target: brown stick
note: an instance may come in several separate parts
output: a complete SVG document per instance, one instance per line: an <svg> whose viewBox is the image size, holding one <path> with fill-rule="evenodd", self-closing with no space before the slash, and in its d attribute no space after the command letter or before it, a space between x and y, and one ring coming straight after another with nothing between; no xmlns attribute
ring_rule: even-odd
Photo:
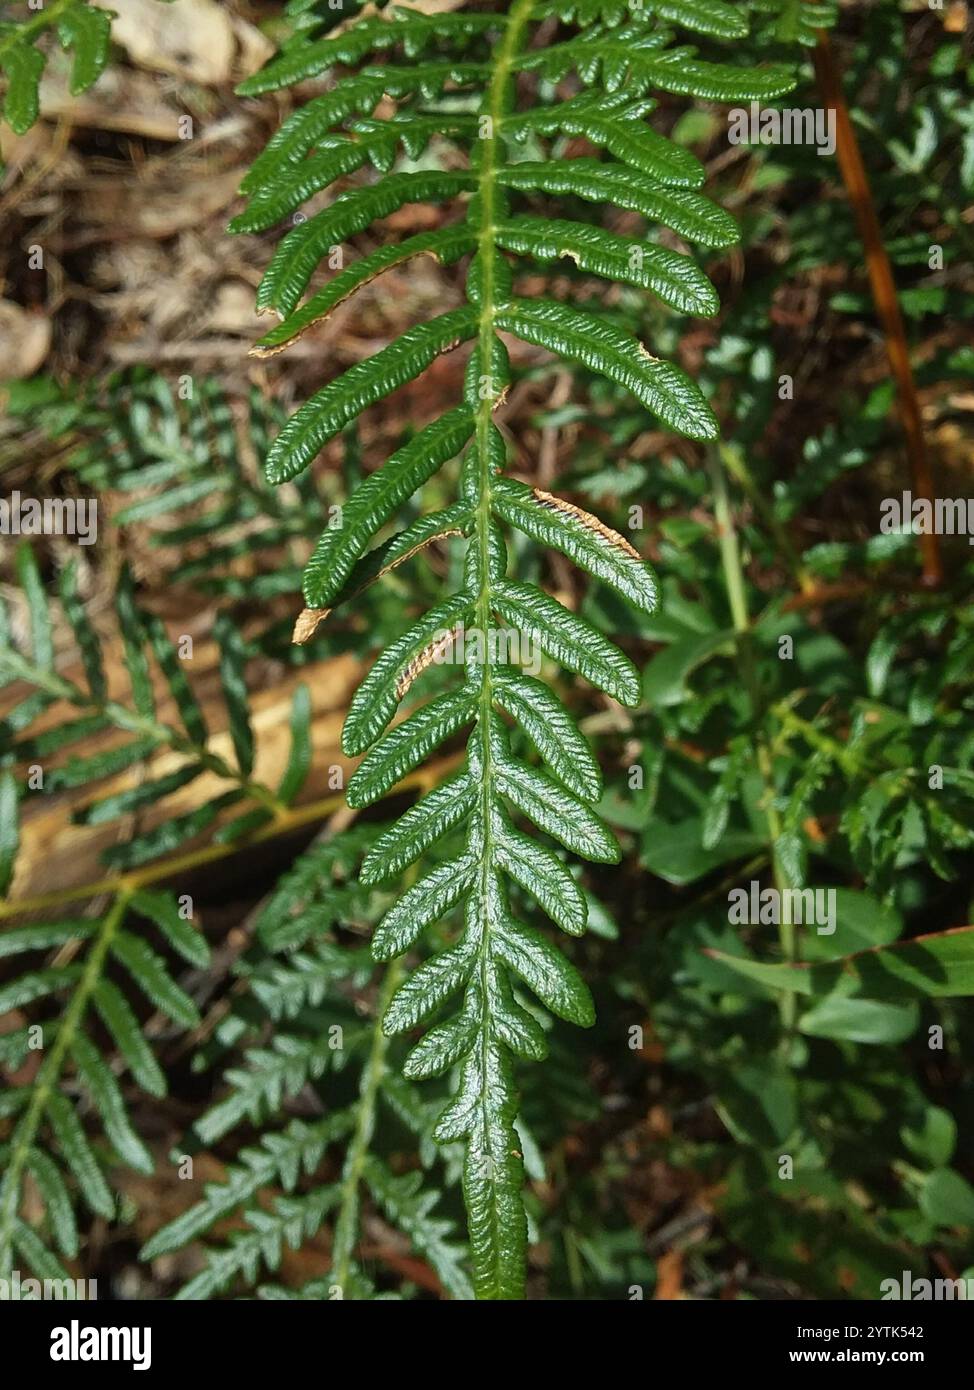
<svg viewBox="0 0 974 1390"><path fill-rule="evenodd" d="M932 474L925 446L916 387L912 371L903 320L898 303L890 260L886 251L868 179L843 92L840 71L827 33L818 31L814 62L819 88L826 104L835 114L837 134L837 156L847 194L859 226L874 303L885 334L888 357L896 386L914 494L933 505L934 491ZM943 572L938 538L932 531L920 534L923 584L934 587L942 582Z"/></svg>

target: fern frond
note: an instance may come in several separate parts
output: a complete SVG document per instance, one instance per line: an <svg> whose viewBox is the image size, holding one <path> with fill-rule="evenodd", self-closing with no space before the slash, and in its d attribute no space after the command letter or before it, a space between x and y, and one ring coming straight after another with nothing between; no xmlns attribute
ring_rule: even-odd
<svg viewBox="0 0 974 1390"><path fill-rule="evenodd" d="M749 7L757 19L757 37L763 41L775 41L787 46L797 42L805 46L815 46L817 30L827 30L833 27L838 15L838 0L749 0Z"/></svg>
<svg viewBox="0 0 974 1390"><path fill-rule="evenodd" d="M352 1127L353 1116L344 1110L312 1124L293 1119L283 1130L263 1134L259 1145L242 1149L238 1161L229 1167L224 1182L206 1184L202 1200L157 1232L143 1247L142 1258L150 1260L168 1252L180 1249L203 1235L217 1222L243 1204L248 1204L265 1187L278 1183L287 1192L293 1191L301 1176L314 1174L328 1146L345 1137Z"/></svg>
<svg viewBox="0 0 974 1390"><path fill-rule="evenodd" d="M246 401L233 400L210 378L181 382L178 394L161 375L139 370L119 374L96 391L71 391L48 382L13 385L8 410L63 443L66 418L77 441L64 460L90 489L122 494L126 501L112 518L138 548L148 546L160 552L168 581L216 598L228 614L256 596L266 601L294 591L301 578L300 558L326 525L335 489L316 490L304 475L284 495L266 484L262 469L270 434L282 424L283 412L254 389ZM290 624L274 619L259 632L249 628L243 647L248 657L272 651L291 658ZM134 657L149 678L144 655ZM61 600L66 616L68 599L62 584Z"/></svg>
<svg viewBox="0 0 974 1390"><path fill-rule="evenodd" d="M58 670L52 638L52 612L30 544L22 542L17 555L19 578L30 616L31 650L27 656L7 641L0 641L0 679L25 682L36 693L15 709L0 732L0 750L9 762L34 765L42 758L43 782L33 792L19 793L17 780L8 772L5 808L10 816L7 833L13 837L14 802L24 795L44 795L70 788L88 787L168 751L184 759L177 769L89 801L74 814L80 824L101 825L150 807L164 807L166 799L204 773L216 774L227 786L225 793L191 812L161 821L155 828L104 851L104 863L125 870L177 849L215 820L222 810L248 802L247 830L267 823L300 792L308 761L306 694L296 694L291 761L277 795L252 779L254 747L244 673L245 651L237 629L224 615L217 619L214 634L220 648L220 674L235 760L229 761L213 751L206 722L180 655L160 619L137 608L128 572L121 574L116 593L116 618L128 665L131 705L124 704L109 691L97 639L79 597L72 565L61 574L60 606L73 631L82 661L84 683L66 679ZM158 718L150 668L151 652L175 705L182 728ZM81 714L35 735L30 731L35 718L60 699ZM84 756L73 750L93 733L119 734L124 741Z"/></svg>
<svg viewBox="0 0 974 1390"><path fill-rule="evenodd" d="M538 17L555 16L565 21L575 20L581 25L600 22L611 27L617 26L625 19L631 19L634 11L646 17L655 15L693 31L721 38L738 38L747 34L747 23L740 13L741 6L722 0L644 0L636 7L627 0L542 0L535 9Z"/></svg>
<svg viewBox="0 0 974 1390"><path fill-rule="evenodd" d="M56 1017L32 1030L43 1038L44 1058L33 1084L8 1093L17 1103L6 1110L17 1117L6 1151L0 1190L0 1271L7 1275L15 1252L42 1277L49 1248L41 1232L33 1229L20 1214L26 1175L32 1175L45 1197L47 1234L64 1257L77 1253L76 1192L92 1213L111 1219L116 1205L106 1175L113 1156L142 1174L154 1171L151 1155L131 1124L127 1098L108 1060L86 1031L93 1011L101 1018L136 1084L156 1097L165 1094L165 1079L148 1048L125 994L104 975L112 961L122 966L139 993L185 1029L199 1022L198 1008L173 977L168 965L144 939L125 928L129 915L145 913L158 928L166 945L200 966L209 959L205 941L180 919L176 902L161 894L121 892L103 918L6 929L0 935L2 955L75 950L78 964L59 964L27 971L2 989L1 1011L46 999L62 1003ZM96 1114L109 1149L89 1140L79 1096Z"/></svg>
<svg viewBox="0 0 974 1390"><path fill-rule="evenodd" d="M60 610L75 638L82 675L73 680L64 675L56 602L48 598L33 549L26 542L17 550L17 571L30 625L26 651L14 645L4 609L0 647L0 680L11 686L23 681L33 691L9 712L0 734L4 770L0 798L4 888L10 887L18 838L19 801L68 788L85 788L160 753L180 755L181 765L175 771L87 801L75 819L97 826L152 806L165 814L167 798L204 772L219 777L230 790L188 815L166 817L153 829L110 846L103 859L127 871L102 884L115 898L102 917L0 927L0 957L13 960L16 970L0 987L0 1010L31 1008L38 1019L5 1039L4 1059L19 1067L32 1049L43 1048L43 1059L32 1087L11 1090L3 1115L12 1122L0 1186L0 1267L6 1272L16 1251L40 1276L51 1260L50 1241L66 1256L77 1250L77 1199L96 1215L114 1217L116 1201L106 1178L116 1161L143 1174L153 1171L152 1157L129 1117L133 1087L157 1098L166 1094L165 1076L143 1031L137 1009L160 1011L181 1031L199 1025L197 1004L176 976L174 957L194 970L206 969L210 952L184 901L152 888L133 867L175 849L230 805L249 804L249 826L271 820L299 791L310 760L307 692L295 698L291 756L278 796L252 778L254 748L240 636L225 617L217 621L220 672L234 759L213 752L206 723L181 659L160 621L138 609L129 576L122 572L116 591L115 615L128 669L131 700L124 704L81 598L73 566L62 571L59 588ZM310 1074L316 1059L276 1056L277 1072L262 1078L250 1108L281 1094L299 1073ZM47 1225L34 1231L22 1214L28 1174L45 1195ZM157 665L180 720L179 727L159 718L150 663ZM60 702L78 713L35 733L35 720ZM90 755L77 750L93 733L117 736L123 741ZM115 1056L129 1073L123 1084L116 1075ZM5 905L4 919L18 910L15 903Z"/></svg>
<svg viewBox="0 0 974 1390"><path fill-rule="evenodd" d="M274 1271L279 1267L285 1248L296 1249L316 1235L326 1217L337 1203L338 1194L331 1188L317 1188L309 1193L291 1197L281 1196L274 1200L269 1210L262 1207L250 1207L242 1214L248 1229L232 1233L224 1246L212 1251L205 1268L177 1293L176 1298L182 1300L203 1300L223 1291L240 1276L249 1284L255 1283L262 1267Z"/></svg>
<svg viewBox="0 0 974 1390"><path fill-rule="evenodd" d="M381 574L389 558L377 535L401 505L452 459L463 456L457 506L420 526L416 538L459 533L467 545L462 582L384 649L353 699L342 738L348 755L365 755L347 790L350 804L363 807L381 796L443 740L471 725L464 770L415 805L368 851L363 884L394 876L447 835L463 844L407 889L373 933L372 954L381 961L399 957L462 900L464 918L455 937L399 984L384 1010L388 1036L434 1021L404 1065L410 1078L458 1069L455 1096L436 1124L436 1138L465 1144L463 1177L477 1296L509 1299L523 1294L526 1236L513 1057L536 1060L547 1052L547 1037L519 994L525 985L551 1013L585 1027L595 1019L591 997L578 971L544 934L512 913L510 882L571 936L586 928L587 898L554 850L523 833L512 817L523 817L575 855L615 863L620 849L592 808L602 788L598 766L568 712L548 687L492 652L486 638L506 625L532 638L551 661L629 706L640 702L640 683L630 659L586 620L540 589L509 576L504 526L558 551L647 613L656 607L656 578L630 542L572 503L507 476L507 446L492 417L512 382L503 333L575 363L625 389L665 426L694 440L716 438L717 422L701 389L679 366L659 359L608 318L560 301L517 297L513 278L522 258L545 263L568 257L582 270L652 291L680 312L716 313L717 295L693 255L574 219L574 204L553 219L536 206L566 199L629 210L700 247L721 250L739 237L728 214L700 191L704 170L690 154L646 125L651 89L715 100L770 99L793 86L791 71L777 65L748 69L701 60L692 47L676 46L664 20L710 36L740 38L747 32L740 8L715 0L651 0L636 14L619 0L517 0L502 14L460 11L431 17L401 8L352 23L340 34L303 42L300 35L241 91L252 96L382 55L385 61L341 76L287 120L244 181L249 204L233 226L263 230L350 171L373 164L374 180L349 188L284 235L259 288L258 304L284 320L255 348L258 355L283 347L382 269L427 252L447 262L470 254L466 305L417 326L324 386L284 427L269 449L266 474L275 483L299 477L339 429L462 342L472 341L461 402L416 435L350 496L338 525L324 533L304 576L311 627L366 569ZM442 230L372 251L302 300L328 250L412 201L465 204L464 216ZM468 627L485 640L467 651L458 682L387 730L402 703ZM395 151L425 149L437 122L453 148L467 148L468 168L398 169ZM601 155L565 159L539 150L563 136L584 136ZM504 715L520 725L551 773L517 758ZM536 25L549 18L578 23L580 33L535 46ZM515 80L536 85L523 111L515 109ZM397 103L393 118L371 119L382 96ZM350 1270L349 1242L343 1235L339 1263ZM476 139L465 118L476 101ZM432 123L424 103L443 104ZM459 1012L438 1017L456 995Z"/></svg>
<svg viewBox="0 0 974 1390"><path fill-rule="evenodd" d="M431 1213L439 1198L438 1192L423 1189L421 1173L394 1175L376 1156L370 1155L363 1164L362 1179L375 1201L392 1225L409 1237L415 1250L425 1258L438 1275L445 1290L457 1299L470 1299L472 1290L464 1265L465 1250L453 1238L454 1223Z"/></svg>
<svg viewBox="0 0 974 1390"><path fill-rule="evenodd" d="M421 1133L429 1128L429 1114L386 1061L391 1042L379 1027L366 1028L347 997L348 990L370 984L375 968L367 951L338 945L326 927L327 919L345 919L350 907L375 920L373 898L354 879L344 886L341 878L364 846L375 839L375 831L352 832L311 847L264 907L257 924L258 944L237 969L252 1002L239 1005L236 1017L246 1036L254 1036L269 1019L276 1025L271 1047L245 1047L246 1068L230 1067L223 1076L229 1090L195 1123L195 1139L208 1146L223 1140L249 1120L261 1126L287 1112L291 1102L314 1091L326 1069L360 1069L352 1102L315 1121L294 1118L239 1150L220 1183L207 1183L200 1200L152 1236L141 1254L149 1260L199 1241L206 1249L204 1269L180 1291L180 1298L206 1298L235 1284L257 1285L261 1269L276 1270L286 1246L294 1248L315 1236L327 1217L334 1214L330 1275L321 1282L322 1297L352 1299L376 1296L360 1265L360 1211L365 1193L437 1274L444 1289L454 1297L470 1298L472 1291L451 1220L434 1212L441 1195L420 1173L396 1174L373 1147L379 1102L385 1101L400 1120ZM303 919L316 940L310 949L287 950L302 933L293 930L282 951L266 956L265 943L283 940L278 923ZM225 1244L207 1239L213 1227L238 1211L249 1229L233 1233ZM383 980L377 1007L380 1013L393 993L400 966ZM329 1155L342 1144L346 1153L336 1179ZM274 1296L292 1296L282 1288Z"/></svg>

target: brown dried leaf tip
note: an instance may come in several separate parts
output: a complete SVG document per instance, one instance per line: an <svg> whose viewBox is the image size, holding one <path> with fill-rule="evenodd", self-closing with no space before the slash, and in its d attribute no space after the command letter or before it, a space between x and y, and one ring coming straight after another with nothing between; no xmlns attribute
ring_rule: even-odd
<svg viewBox="0 0 974 1390"><path fill-rule="evenodd" d="M547 509L573 516L577 520L586 528L599 534L615 546L631 557L638 560L642 559L639 553L626 538L590 513L567 501L535 487L532 491L537 501Z"/></svg>
<svg viewBox="0 0 974 1390"><path fill-rule="evenodd" d="M320 624L326 619L333 609L327 608L317 609L305 608L297 618L292 635L292 643L302 645L311 640Z"/></svg>
<svg viewBox="0 0 974 1390"><path fill-rule="evenodd" d="M396 687L396 700L401 700L418 677L443 653L452 645L463 625L458 623L454 628L437 636L409 662L400 675Z"/></svg>

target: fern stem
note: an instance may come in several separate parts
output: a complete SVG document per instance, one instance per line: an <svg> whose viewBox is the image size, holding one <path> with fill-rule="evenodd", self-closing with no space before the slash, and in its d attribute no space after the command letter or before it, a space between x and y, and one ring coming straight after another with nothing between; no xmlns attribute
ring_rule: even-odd
<svg viewBox="0 0 974 1390"><path fill-rule="evenodd" d="M775 794L773 760L763 726L764 706L756 671L739 542L731 508L724 468L724 448L715 447L707 450L707 463L714 494L714 508L723 574L737 640L736 646L742 679L747 690L755 727L754 743L757 762L764 786L764 806L767 822L773 881L780 893L785 887L787 878L780 857L781 822L774 801ZM783 959L790 964L797 960L795 925L784 919L787 914L781 912L778 927L779 942ZM783 991L780 996L780 1015L786 1041L793 1031L797 1016L797 995L791 991Z"/></svg>
<svg viewBox="0 0 974 1390"><path fill-rule="evenodd" d="M513 77L514 64L521 36L531 16L534 0L517 0L511 10L482 109L488 120L481 157L478 188L481 224L478 239L478 257L481 271L480 318L477 349L481 373L489 370L492 363L497 303L495 227L498 167L503 161L503 148L498 137ZM483 844L477 888L482 915L478 962L474 968L480 979L479 1069L482 1085L479 1101L481 1135L491 1136L494 1121L485 1082L494 1069L491 1052L496 1045L489 1008L491 944L488 905L492 900L491 879L495 854L490 833L497 794L490 729L493 699L490 655L486 644L475 736L479 739L483 773L480 791L480 810ZM493 384L482 393L477 413L475 436L478 486L474 528L477 565L476 623L486 636L492 620L492 581L490 561L490 526L492 511L492 468L489 439L495 402ZM473 1270L478 1297L522 1298L524 1294L523 1260L517 1285L513 1284L498 1238L490 1244L499 1265L491 1270ZM468 1155L479 1166L484 1166L491 1188L499 1171L496 1156L489 1152ZM468 1145L472 1151L475 1138L468 1136ZM494 1213L495 1233L501 1224Z"/></svg>
<svg viewBox="0 0 974 1390"><path fill-rule="evenodd" d="M105 962L114 937L124 918L134 889L125 886L119 893L105 917L88 954L83 971L59 1026L55 1040L41 1067L33 1087L30 1102L12 1137L9 1163L0 1186L0 1276L10 1267L13 1232L19 1208L21 1182L30 1151L43 1118L51 1095L58 1084L62 1068L94 991L104 971Z"/></svg>
<svg viewBox="0 0 974 1390"><path fill-rule="evenodd" d="M400 957L390 963L385 973L378 996L371 1045L361 1078L355 1130L347 1150L341 1178L341 1202L335 1224L332 1252L332 1283L344 1292L348 1283L358 1232L359 1197L361 1178L375 1126L377 1099L385 1067L385 1061L390 1039L381 1026L381 1020L404 973L404 959Z"/></svg>
<svg viewBox="0 0 974 1390"><path fill-rule="evenodd" d="M887 251L869 181L847 105L838 64L827 32L819 29L813 57L817 81L826 105L835 115L837 131L836 155L846 191L860 232L874 304L883 329L891 371L897 387L897 396L913 490L919 498L933 505L935 486L930 460L927 453L921 413L905 329L889 255ZM923 583L935 588L943 582L943 567L938 535L932 530L924 530L919 537Z"/></svg>
<svg viewBox="0 0 974 1390"><path fill-rule="evenodd" d="M775 515L773 506L764 495L752 475L742 451L735 446L721 446L721 457L723 465L733 478L746 492L757 512L772 533L781 551L791 568L802 594L807 595L813 593L816 587L814 580L805 566L786 529Z"/></svg>

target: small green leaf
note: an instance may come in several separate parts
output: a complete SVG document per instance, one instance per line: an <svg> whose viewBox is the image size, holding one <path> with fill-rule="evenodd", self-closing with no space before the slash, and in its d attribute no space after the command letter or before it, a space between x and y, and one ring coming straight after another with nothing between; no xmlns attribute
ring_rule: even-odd
<svg viewBox="0 0 974 1390"><path fill-rule="evenodd" d="M477 313L471 307L452 311L406 332L371 357L353 366L310 398L290 419L271 446L265 465L267 480L275 485L287 481L301 472L330 440L365 408L417 376L443 351L474 335L477 324ZM311 606L321 606L310 600Z"/></svg>
<svg viewBox="0 0 974 1390"><path fill-rule="evenodd" d="M253 732L250 721L248 693L244 674L246 657L244 644L240 631L226 614L220 613L214 625L214 635L219 647L220 656L219 663L222 687L229 718L230 731L239 770L243 778L249 778L253 770L254 748Z"/></svg>
<svg viewBox="0 0 974 1390"><path fill-rule="evenodd" d="M76 97L93 85L104 69L108 59L111 23L110 12L84 4L67 9L58 20L58 36L63 49L73 49L74 59L70 83L70 94Z"/></svg>
<svg viewBox="0 0 974 1390"><path fill-rule="evenodd" d="M24 135L35 124L39 114L39 86L46 62L41 52L27 41L7 47L3 55L3 66L7 79L7 88L4 101L4 116L16 135Z"/></svg>
<svg viewBox="0 0 974 1390"><path fill-rule="evenodd" d="M143 1033L139 1022L122 993L112 981L102 978L96 985L93 998L96 1009L136 1081L153 1096L163 1097L167 1090L165 1078Z"/></svg>
<svg viewBox="0 0 974 1390"><path fill-rule="evenodd" d="M189 738L198 746L205 747L208 737L208 733L202 711L187 677L183 659L170 639L162 620L153 614L146 616L144 622L154 654L166 680Z"/></svg>
<svg viewBox="0 0 974 1390"><path fill-rule="evenodd" d="M91 694L96 701L104 703L107 698L107 686L102 661L100 643L89 621L78 592L76 562L71 562L62 572L60 588L63 608L74 632L82 658Z"/></svg>
<svg viewBox="0 0 974 1390"><path fill-rule="evenodd" d="M73 1174L88 1205L95 1214L111 1220L115 1213L115 1203L73 1107L67 1099L57 1091L49 1096L47 1106L50 1122L62 1154Z"/></svg>
<svg viewBox="0 0 974 1390"><path fill-rule="evenodd" d="M449 861L440 865L409 888L389 911L376 929L372 942L372 953L376 960L387 960L403 953L416 941L427 925L437 920L467 892L473 880L476 865L471 857L458 861Z"/></svg>
<svg viewBox="0 0 974 1390"><path fill-rule="evenodd" d="M514 301L497 312L497 326L523 339L578 362L624 387L666 425L687 437L700 440L714 440L718 433L717 421L699 387L679 368L652 355L641 343L601 317L551 301Z"/></svg>
<svg viewBox="0 0 974 1390"><path fill-rule="evenodd" d="M155 708L152 681L148 663L145 653L145 635L141 616L136 605L130 572L124 567L119 576L116 589L116 607L125 655L125 662L131 685L133 701L137 712L144 717L150 719L154 718Z"/></svg>
<svg viewBox="0 0 974 1390"><path fill-rule="evenodd" d="M597 802L603 792L601 770L588 744L569 713L549 688L540 681L523 673L510 670L497 673L493 681L493 691L498 704L503 708L522 726L549 767L569 790L589 802Z"/></svg>
<svg viewBox="0 0 974 1390"><path fill-rule="evenodd" d="M675 641L654 656L644 671L642 689L643 699L653 707L666 707L681 703L686 697L686 682L691 674L714 655L733 652L734 633L730 630L691 635Z"/></svg>
<svg viewBox="0 0 974 1390"><path fill-rule="evenodd" d="M279 800L286 805L291 805L301 790L309 773L312 759L311 722L312 713L310 692L307 685L302 682L296 686L293 694L290 713L290 726L291 740L288 761L277 792Z"/></svg>
<svg viewBox="0 0 974 1390"><path fill-rule="evenodd" d="M498 789L538 826L559 840L569 849L592 860L609 863L617 863L622 854L614 837L585 804L544 774L512 759L505 762L498 772Z"/></svg>
<svg viewBox="0 0 974 1390"><path fill-rule="evenodd" d="M531 988L545 1006L560 1017L583 1027L591 1027L595 1020L595 1011L590 992L578 972L559 951L538 930L509 919L494 936L494 950Z"/></svg>
<svg viewBox="0 0 974 1390"><path fill-rule="evenodd" d="M16 565L19 582L27 601L31 631L33 660L36 665L46 670L54 670L54 655L50 614L46 596L33 549L27 541L21 541L16 550Z"/></svg>
<svg viewBox="0 0 974 1390"><path fill-rule="evenodd" d="M511 188L527 191L539 191L551 195L571 195L601 204L607 203L639 213L655 222L660 222L689 240L711 249L725 249L739 241L739 231L728 214L704 196L690 189L665 187L646 175L631 169L590 159L573 159L543 163L525 162L506 167L499 175L502 183ZM605 319L596 319L600 326L605 327Z"/></svg>
<svg viewBox="0 0 974 1390"><path fill-rule="evenodd" d="M507 250L545 262L567 259L580 269L615 283L621 282L652 291L664 302L681 312L712 316L719 311L719 299L712 283L691 257L645 240L619 235L588 224L555 219L522 216L508 219L497 226L497 243Z"/></svg>
<svg viewBox="0 0 974 1390"><path fill-rule="evenodd" d="M400 700L410 686L413 672L420 668L432 646L446 633L468 619L472 611L472 599L470 593L463 592L451 596L430 610L398 639L385 649L355 693L343 728L342 741L343 751L349 756L355 756L369 747L390 721Z"/></svg>
<svg viewBox="0 0 974 1390"><path fill-rule="evenodd" d="M625 704L633 706L639 702L639 680L635 668L626 656L586 620L571 612L556 600L534 587L503 580L495 585L493 591L494 606L498 612L524 634L531 634L547 654L564 666L578 673Z"/></svg>
<svg viewBox="0 0 974 1390"><path fill-rule="evenodd" d="M467 817L476 802L476 788L466 774L446 781L422 798L380 836L365 858L360 872L363 884L372 884L396 876L444 834Z"/></svg>
<svg viewBox="0 0 974 1390"><path fill-rule="evenodd" d="M424 429L388 459L385 465L367 478L340 509L336 523L324 531L304 572L303 585L306 601L311 608L325 608L340 591L371 540L384 524L442 465L460 451L473 432L473 418L464 406L446 414Z"/></svg>
<svg viewBox="0 0 974 1390"><path fill-rule="evenodd" d="M799 1029L808 1035L868 1044L893 1044L903 1041L915 1031L919 1020L918 1005L885 1003L867 999L849 998L833 994L827 996L800 1017Z"/></svg>
<svg viewBox="0 0 974 1390"><path fill-rule="evenodd" d="M820 998L839 988L874 999L895 1001L917 997L946 998L974 996L974 927L962 927L860 952L837 961L810 965L776 965L747 960L716 951L707 952L738 973L775 988Z"/></svg>
<svg viewBox="0 0 974 1390"><path fill-rule="evenodd" d="M37 1184L44 1206L46 1218L59 1250L69 1259L76 1257L78 1250L78 1231L70 1196L60 1172L51 1158L43 1151L35 1147L30 1150L27 1165Z"/></svg>
<svg viewBox="0 0 974 1390"><path fill-rule="evenodd" d="M611 585L634 606L648 612L655 611L657 604L657 583L652 570L626 539L590 514L558 497L509 478L500 478L493 484L491 495L495 511L511 524L540 543L560 550L587 572Z"/></svg>
<svg viewBox="0 0 974 1390"><path fill-rule="evenodd" d="M0 895L6 895L12 883L19 843L19 799L17 783L13 772L9 769L3 769L0 773Z"/></svg>
<svg viewBox="0 0 974 1390"><path fill-rule="evenodd" d="M110 1068L92 1043L83 1034L77 1033L71 1042L71 1052L80 1077L91 1096L100 1114L106 1135L122 1161L139 1172L150 1175L154 1169L153 1160L147 1148L132 1128L118 1084Z"/></svg>
<svg viewBox="0 0 974 1390"><path fill-rule="evenodd" d="M383 795L421 762L446 739L473 719L476 703L476 693L466 688L447 693L431 701L397 725L375 744L349 781L346 795L350 806L357 807L368 805Z"/></svg>
<svg viewBox="0 0 974 1390"><path fill-rule="evenodd" d="M203 935L189 921L182 917L176 901L167 893L143 888L137 891L130 900L132 909L148 918L156 924L171 947L189 963L201 969L205 968L210 960L210 951Z"/></svg>
<svg viewBox="0 0 974 1390"><path fill-rule="evenodd" d="M974 1187L958 1173L952 1169L942 1168L929 1173L920 1192L920 1205L925 1215L939 1227L974 1227Z"/></svg>
<svg viewBox="0 0 974 1390"><path fill-rule="evenodd" d="M587 907L583 893L559 860L550 850L516 831L512 825L501 820L496 841L498 865L535 898L550 918L571 935L579 935L584 931L587 920Z"/></svg>
<svg viewBox="0 0 974 1390"><path fill-rule="evenodd" d="M146 943L124 931L119 931L114 936L111 947L112 953L126 968L153 1004L175 1022L185 1028L195 1027L199 1022L199 1014L193 1001L171 978L163 961Z"/></svg>

